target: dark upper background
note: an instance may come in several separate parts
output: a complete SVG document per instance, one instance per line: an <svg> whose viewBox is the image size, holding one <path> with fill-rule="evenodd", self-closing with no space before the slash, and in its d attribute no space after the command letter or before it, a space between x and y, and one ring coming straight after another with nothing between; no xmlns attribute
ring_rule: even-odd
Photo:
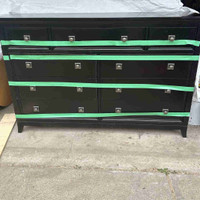
<svg viewBox="0 0 200 200"><path fill-rule="evenodd" d="M183 2L185 6L192 8L200 12L200 0L182 0L182 2Z"/></svg>

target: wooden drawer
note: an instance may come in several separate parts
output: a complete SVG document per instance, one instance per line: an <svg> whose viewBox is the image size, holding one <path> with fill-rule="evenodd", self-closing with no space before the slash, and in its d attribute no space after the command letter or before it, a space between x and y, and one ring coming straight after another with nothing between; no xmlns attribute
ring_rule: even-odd
<svg viewBox="0 0 200 200"><path fill-rule="evenodd" d="M100 68L101 74L101 78L106 78L106 79L110 78L119 79L133 79L140 78L144 79L148 78L163 79L187 79L189 73L191 69L191 67L196 68L197 68L197 62L187 61L101 61Z"/></svg>
<svg viewBox="0 0 200 200"><path fill-rule="evenodd" d="M9 40L23 40L30 36L30 40L48 40L48 33L47 28L37 27L6 27L5 29L6 35L6 39Z"/></svg>
<svg viewBox="0 0 200 200"><path fill-rule="evenodd" d="M12 63L13 66L18 80L36 80L40 81L45 80L57 81L62 80L77 81L89 81L89 79L95 79L96 77L96 62L94 61L83 61L61 60L13 60Z"/></svg>
<svg viewBox="0 0 200 200"><path fill-rule="evenodd" d="M76 101L72 101L68 99L51 99L47 101L48 100L38 99L34 99L30 100L24 99L21 101L22 105L22 113L26 114L33 113L37 114L38 113L77 113L81 111L79 110L84 110L84 112L89 113L94 113L98 112L97 101L91 100ZM38 112L35 112L35 109L38 109Z"/></svg>
<svg viewBox="0 0 200 200"><path fill-rule="evenodd" d="M52 28L52 30L53 40L60 41L60 40L63 41L69 40L69 36L75 36L75 40L79 41L84 40L121 40L121 36L128 36L128 39L131 40L144 40L145 38L145 31L146 29L142 27L137 27L139 28Z"/></svg>
<svg viewBox="0 0 200 200"><path fill-rule="evenodd" d="M82 88L82 91L78 90L78 88L74 87L46 87L40 86L36 87L32 86L31 87L25 86L20 86L22 87L18 87L18 89L20 93L20 97L23 99L61 99L59 98L70 99L76 101L81 101L87 99L87 100L96 99L97 97L97 93L96 89L88 88Z"/></svg>
<svg viewBox="0 0 200 200"><path fill-rule="evenodd" d="M98 112L97 94L97 90L96 89L84 88L82 92L80 92L80 88L75 88L55 87L38 87L34 88L28 87L17 87L13 88L12 86L12 90L19 90L19 94L21 98L22 110L23 113L36 113L38 112L34 112L34 106L39 106L39 112L37 113L77 113L80 106L84 108L84 112ZM77 90L79 89L79 93Z"/></svg>
<svg viewBox="0 0 200 200"><path fill-rule="evenodd" d="M197 32L197 28L195 27L152 27L154 28L150 28L149 33L149 40L168 40L170 35L174 35L175 37L175 39L180 39L178 40L185 39L189 39L194 40L196 38Z"/></svg>
<svg viewBox="0 0 200 200"><path fill-rule="evenodd" d="M162 109L169 109L169 111L184 111L185 105L185 99L187 94L186 92L172 91L171 90L171 94L167 94L165 90L139 89L122 89L122 93L118 93L117 94L116 89L101 89L101 112L115 112L116 107L117 108L121 108L121 112L162 112Z"/></svg>

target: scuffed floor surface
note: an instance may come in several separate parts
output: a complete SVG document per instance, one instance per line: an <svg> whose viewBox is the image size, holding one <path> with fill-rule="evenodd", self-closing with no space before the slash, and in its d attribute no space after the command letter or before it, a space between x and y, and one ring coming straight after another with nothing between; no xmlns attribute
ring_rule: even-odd
<svg viewBox="0 0 200 200"><path fill-rule="evenodd" d="M44 200L60 200L64 199L83 200L156 200L200 200L200 127L189 127L187 139L182 138L180 131L174 131L131 129L76 128L50 127L25 127L23 133L18 134L15 126L5 150L0 160L0 200Z"/></svg>

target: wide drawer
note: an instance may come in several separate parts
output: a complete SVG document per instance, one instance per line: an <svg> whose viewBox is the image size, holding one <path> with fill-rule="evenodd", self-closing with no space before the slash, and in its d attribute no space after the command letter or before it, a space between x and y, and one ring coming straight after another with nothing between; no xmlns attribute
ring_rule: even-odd
<svg viewBox="0 0 200 200"><path fill-rule="evenodd" d="M88 81L88 79L92 79L96 78L96 62L94 61L83 61L63 60L13 60L12 63L13 66L18 80L40 80L38 81L47 80L54 80L58 81L61 80L82 81Z"/></svg>
<svg viewBox="0 0 200 200"><path fill-rule="evenodd" d="M119 89L101 89L101 112L115 112L117 108L118 110L119 108L121 112L160 112L164 109L169 109L169 111L184 111L185 105L185 100L187 93L185 92L173 91L145 89L123 89L122 88L121 93Z"/></svg>
<svg viewBox="0 0 200 200"><path fill-rule="evenodd" d="M156 78L163 79L161 78L170 79L186 79L191 69L191 67L197 68L197 62L187 61L101 61L100 67L101 73L101 77L104 78L113 78L117 79L117 78L121 79L126 78L143 78L141 79L148 78Z"/></svg>
<svg viewBox="0 0 200 200"><path fill-rule="evenodd" d="M21 101L22 105L22 113L28 114L29 113L80 113L84 112L89 113L94 113L98 112L97 101L93 100L74 101L67 99L54 99L46 100L40 99L30 100L24 99Z"/></svg>
<svg viewBox="0 0 200 200"><path fill-rule="evenodd" d="M97 90L96 89L84 88L75 88L53 87L12 87L12 90L19 90L19 92L22 108L22 112L25 113L67 113L88 112L98 112L97 94ZM35 110L33 109L38 109L39 110Z"/></svg>
<svg viewBox="0 0 200 200"><path fill-rule="evenodd" d="M146 29L142 27L138 27L136 28L52 28L52 34L53 40L60 41L60 40L63 41L70 40L68 39L73 38L69 36L73 36L75 40L79 41L84 40L121 40L122 35L123 36L127 36L129 40L141 40L145 39L145 31Z"/></svg>
<svg viewBox="0 0 200 200"><path fill-rule="evenodd" d="M172 42L175 39L189 39L194 40L196 38L197 32L197 28L195 27L151 27L149 31L149 39L152 40L167 40L171 38Z"/></svg>
<svg viewBox="0 0 200 200"><path fill-rule="evenodd" d="M39 27L7 27L5 28L6 38L8 40L40 40L48 40L48 33L47 28Z"/></svg>
<svg viewBox="0 0 200 200"><path fill-rule="evenodd" d="M97 98L97 90L94 88L68 87L51 87L53 86L45 87L41 86L35 87L33 82L33 86L27 87L29 86L14 87L14 89L18 88L20 95L21 98L24 99L47 99L45 100L52 99L67 99L73 101L79 101L95 99Z"/></svg>

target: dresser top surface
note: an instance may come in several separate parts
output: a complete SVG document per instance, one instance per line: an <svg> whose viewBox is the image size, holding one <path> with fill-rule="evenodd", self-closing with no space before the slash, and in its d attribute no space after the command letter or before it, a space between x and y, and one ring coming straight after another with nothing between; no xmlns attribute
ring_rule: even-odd
<svg viewBox="0 0 200 200"><path fill-rule="evenodd" d="M56 13L32 14L20 14L12 13L1 15L0 14L0 19L41 19L39 18L46 19L91 19L104 19L109 18L107 19L114 18L136 18L136 19L140 18L144 19L145 18L191 18L198 17L198 15L182 16L182 14L181 12L171 13L162 13L154 12L150 13L146 12L135 12L119 13L121 12L116 13L112 12L114 13Z"/></svg>

